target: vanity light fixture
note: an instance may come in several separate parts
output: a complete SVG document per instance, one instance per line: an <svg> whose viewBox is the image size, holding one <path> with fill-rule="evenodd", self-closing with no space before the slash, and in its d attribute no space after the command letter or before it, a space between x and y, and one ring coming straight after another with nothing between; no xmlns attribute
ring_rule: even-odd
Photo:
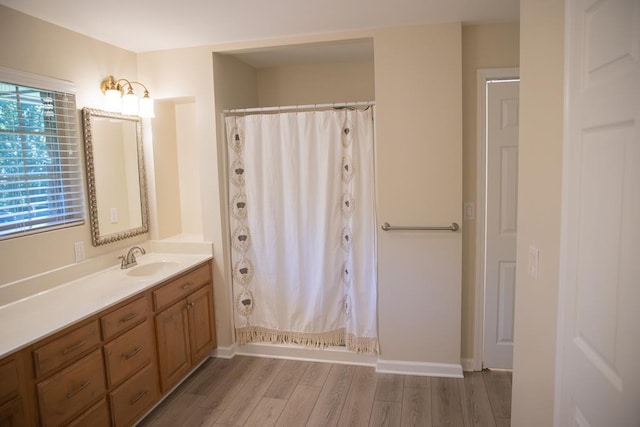
<svg viewBox="0 0 640 427"><path fill-rule="evenodd" d="M101 82L101 90L105 97L104 109L107 111L121 113L125 115L137 115L143 118L155 118L153 99L149 97L149 92L145 85L136 81L132 81L122 78L116 80L113 76L109 76ZM140 99L134 94L133 89L134 83L142 86L144 90L144 95Z"/></svg>

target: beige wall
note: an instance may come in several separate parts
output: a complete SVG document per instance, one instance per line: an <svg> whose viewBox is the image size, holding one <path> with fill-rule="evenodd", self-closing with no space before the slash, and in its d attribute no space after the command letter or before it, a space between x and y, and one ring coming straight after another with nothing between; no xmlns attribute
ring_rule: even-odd
<svg viewBox="0 0 640 427"><path fill-rule="evenodd" d="M374 62L369 61L326 63L267 68L257 70L258 97L260 106L276 106L299 105L357 101L369 101L374 100Z"/></svg>
<svg viewBox="0 0 640 427"><path fill-rule="evenodd" d="M221 237L225 243L216 249L225 266L224 275L224 283L227 307L226 311L228 316L224 321L229 339L220 345L227 346L232 345L234 336L232 319L233 315L232 308L231 272L229 246L230 241L227 196L227 167L226 132L223 113L225 109L243 108L254 107L258 105L257 88L257 79L256 70L232 57L224 54L213 54L213 66L215 98L215 105L217 128L217 136L213 143L217 145L219 163L221 172L217 178L217 190L221 196L221 220L220 227ZM211 186L210 191L214 191L215 186Z"/></svg>
<svg viewBox="0 0 640 427"><path fill-rule="evenodd" d="M195 119L196 115L195 104L192 100L186 100L175 103L177 157L180 194L181 224L181 230L183 234L192 235L202 235L202 212L200 200L201 188L199 162L200 155L197 143Z"/></svg>
<svg viewBox="0 0 640 427"><path fill-rule="evenodd" d="M143 53L138 55L139 78L149 87L153 87L153 96L159 99L166 99L176 103L183 99L187 99L194 104L195 118L194 143L199 154L198 163L200 188L192 190L199 193L202 223L202 235L205 241L212 241L214 250L213 273L217 330L219 345L225 346L232 342L232 336L230 328L230 306L225 277L225 263L222 251L224 245L220 204L223 197L218 189L218 152L215 139L217 129L215 117L214 102L213 63L210 48L193 48Z"/></svg>
<svg viewBox="0 0 640 427"><path fill-rule="evenodd" d="M180 205L180 194L178 166L178 151L176 135L176 128L175 105L171 99L155 100L155 118L152 122L154 172L152 177L155 181L156 221L155 228L158 234L153 238L163 239L182 233L182 221Z"/></svg>
<svg viewBox="0 0 640 427"><path fill-rule="evenodd" d="M463 108L463 200L477 203L476 195L477 183L477 70L485 68L498 68L517 67L519 63L519 24L508 24L478 25L462 26L462 86ZM462 284L462 358L472 359L474 355L474 339L476 271L476 220L469 220L463 222Z"/></svg>
<svg viewBox="0 0 640 427"><path fill-rule="evenodd" d="M8 42L0 43L0 66L6 67L74 82L77 90L76 100L78 109L85 107L101 108L102 96L99 87L101 81L110 74L134 78L137 74L136 55L132 53L27 16L0 5L0 39ZM92 247L88 216L85 225L14 239L0 241L0 259L2 263L0 270L0 285L26 277L75 263L74 242L84 241L86 257L94 257L131 246L147 239L148 234L97 248ZM78 134L82 136L81 127Z"/></svg>
<svg viewBox="0 0 640 427"><path fill-rule="evenodd" d="M520 111L518 229L516 287L514 369L513 379L512 424L516 426L551 426L553 421L556 342L557 301L559 264L562 154L563 130L563 84L564 4L554 0L521 0ZM539 270L537 281L527 274L528 249L531 244L539 249Z"/></svg>
<svg viewBox="0 0 640 427"><path fill-rule="evenodd" d="M376 32L374 39L377 149L376 154L378 221L399 225L436 225L460 222L462 193L462 121L461 24L443 24L431 26L392 29ZM455 364L460 363L461 234L444 232L386 232L378 231L378 296L379 335L382 359L392 360Z"/></svg>

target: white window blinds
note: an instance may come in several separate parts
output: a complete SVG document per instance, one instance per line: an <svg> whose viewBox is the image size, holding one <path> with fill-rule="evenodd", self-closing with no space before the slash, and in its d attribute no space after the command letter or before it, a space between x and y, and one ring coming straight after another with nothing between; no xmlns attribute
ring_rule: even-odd
<svg viewBox="0 0 640 427"><path fill-rule="evenodd" d="M7 69L0 67L0 239L20 236L25 234L84 223L85 217L83 185L80 158L74 86L70 83Z"/></svg>

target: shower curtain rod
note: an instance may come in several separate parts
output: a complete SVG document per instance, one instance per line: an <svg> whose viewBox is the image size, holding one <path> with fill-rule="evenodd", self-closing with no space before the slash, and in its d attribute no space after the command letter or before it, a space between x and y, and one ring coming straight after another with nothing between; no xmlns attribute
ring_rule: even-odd
<svg viewBox="0 0 640 427"><path fill-rule="evenodd" d="M261 107L238 109L225 109L223 114L246 113L277 112L303 110L325 109L332 108L364 107L375 106L375 101L363 101L361 102L349 102L341 103L319 104L297 105L289 106L267 107Z"/></svg>

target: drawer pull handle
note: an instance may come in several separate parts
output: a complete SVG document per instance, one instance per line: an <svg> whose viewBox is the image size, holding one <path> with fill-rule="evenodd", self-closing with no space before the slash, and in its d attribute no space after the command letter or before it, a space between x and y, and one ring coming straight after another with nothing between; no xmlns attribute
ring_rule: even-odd
<svg viewBox="0 0 640 427"><path fill-rule="evenodd" d="M135 347L131 352L127 353L123 353L122 356L125 360L129 360L130 359L140 352L143 349L140 347Z"/></svg>
<svg viewBox="0 0 640 427"><path fill-rule="evenodd" d="M69 392L66 396L67 400L71 398L87 387L92 382L89 380L87 380L79 386L76 390Z"/></svg>
<svg viewBox="0 0 640 427"><path fill-rule="evenodd" d="M128 404L133 405L138 401L144 397L147 393L147 391L143 391L139 393L136 396L130 400Z"/></svg>
<svg viewBox="0 0 640 427"><path fill-rule="evenodd" d="M180 287L184 290L186 290L192 287L193 286L193 282L188 282Z"/></svg>
<svg viewBox="0 0 640 427"><path fill-rule="evenodd" d="M195 304L192 302L188 303L187 304L187 308L189 309L193 308Z"/></svg>
<svg viewBox="0 0 640 427"><path fill-rule="evenodd" d="M62 355L66 355L80 348L86 344L86 342L87 341L83 340L74 345L67 348L62 351Z"/></svg>
<svg viewBox="0 0 640 427"><path fill-rule="evenodd" d="M138 312L134 312L124 317L120 320L121 323L125 323L137 317L139 314Z"/></svg>

